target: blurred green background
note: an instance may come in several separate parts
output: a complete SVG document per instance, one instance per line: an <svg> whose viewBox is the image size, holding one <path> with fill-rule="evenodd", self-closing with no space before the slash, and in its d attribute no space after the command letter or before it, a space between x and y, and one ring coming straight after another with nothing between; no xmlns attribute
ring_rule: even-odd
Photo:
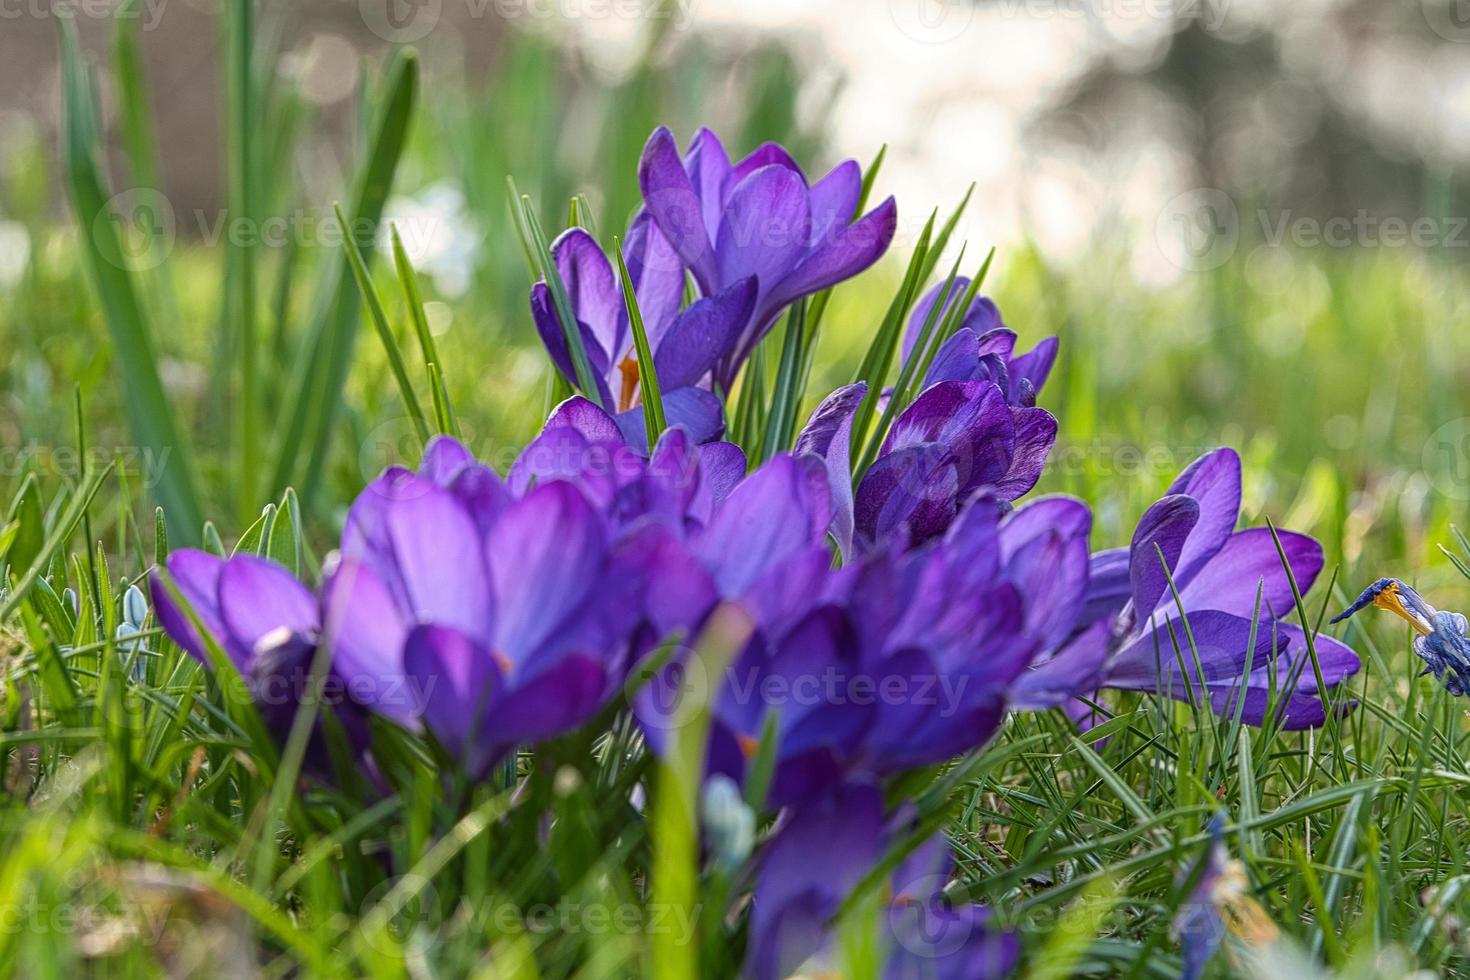
<svg viewBox="0 0 1470 980"><path fill-rule="evenodd" d="M835 293L811 391L848 381L929 209L951 210L972 180L978 185L959 233L974 256L999 248L987 288L1026 343L1059 332L1064 357L1041 401L1060 417L1062 434L1043 487L1083 494L1099 511L1099 546L1120 543L1144 504L1198 451L1232 442L1247 456L1247 511L1321 536L1348 589L1384 573L1413 578L1448 606L1468 601L1437 545L1470 515L1470 416L1463 155L1470 150L1470 36L1448 5L1333 2L1280 11L1263 4L901 0L774 3L358 1L257 5L254 225L262 238L254 291L266 441L276 435L322 279L340 261L330 205L348 197L388 55L406 41L422 52L421 99L388 206L422 275L451 397L477 451L500 461L538 427L547 375L524 302L530 280L507 205L506 176L532 197L549 232L564 226L571 195L586 193L606 244L637 206L635 164L644 138L662 122L684 138L710 124L735 152L780 139L813 171L890 146L876 193L898 193L902 227L892 256L879 268ZM68 8L95 72L114 226L134 259L169 404L186 435L205 511L229 541L269 497L238 473L237 327L229 300L228 66L219 11L206 4L158 1ZM152 478L167 462L134 447L123 408L127 385L88 274L64 183L56 11L18 6L0 34L0 478L10 488L33 471L51 486L76 481L74 393L80 391L91 452L116 455L130 481L97 537L149 526ZM414 445L381 350L364 319L306 523L322 543L331 540L347 500L382 466ZM408 330L390 268L377 260L392 323ZM137 64L131 92L119 65Z"/></svg>

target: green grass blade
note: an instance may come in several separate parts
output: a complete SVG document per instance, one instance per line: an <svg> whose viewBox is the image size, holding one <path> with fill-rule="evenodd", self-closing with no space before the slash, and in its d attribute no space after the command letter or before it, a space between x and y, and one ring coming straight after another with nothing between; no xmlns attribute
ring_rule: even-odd
<svg viewBox="0 0 1470 980"><path fill-rule="evenodd" d="M285 416L287 425L276 451L269 492L273 498L293 481L293 474L303 474L298 489L304 507L312 506L346 378L351 363L358 318L358 295L345 254L340 263L330 263L325 301L311 327ZM353 211L359 221L376 228L396 173L413 115L418 75L417 55L408 50L400 50L392 63L365 158L367 162L356 181ZM371 242L363 248L364 257L371 256Z"/></svg>
<svg viewBox="0 0 1470 980"><path fill-rule="evenodd" d="M360 294L367 307L370 319L380 339L406 409L422 442L426 444L431 436L427 421L409 378L401 350L390 325L363 255L352 233L352 227L343 213L340 204L335 204L334 211L343 232L344 249Z"/></svg>
<svg viewBox="0 0 1470 980"><path fill-rule="evenodd" d="M760 460L765 460L790 448L795 435L796 420L802 398L803 376L806 359L805 349L808 337L807 324L807 303L803 300L793 305L786 319L781 355L774 383L770 409L766 415Z"/></svg>
<svg viewBox="0 0 1470 980"><path fill-rule="evenodd" d="M854 465L859 462L877 402L900 346L905 320L917 297L923 269L930 246L937 213L932 211L919 239L902 283L889 308L853 379L866 382L868 391L855 412L852 433L853 445L860 451L854 453Z"/></svg>
<svg viewBox="0 0 1470 980"><path fill-rule="evenodd" d="M236 421L239 429L238 514L245 518L255 507L251 490L260 468L260 372L257 341L256 292L257 277L255 236L229 235L226 254L228 290L224 293L230 325L238 340L238 366L240 374L240 395ZM256 99L252 60L254 37L254 0L230 0L225 20L227 128L227 196L230 221L249 224L255 217L254 183L257 168L255 161Z"/></svg>
<svg viewBox="0 0 1470 980"><path fill-rule="evenodd" d="M575 381L585 397L606 410L610 406L603 405L601 396L568 294L550 252L549 245L529 197L524 195L520 201L525 224L539 267L540 276L547 283L574 369Z"/></svg>
<svg viewBox="0 0 1470 980"><path fill-rule="evenodd" d="M63 514L54 524L41 549L27 570L8 592L0 606L0 623L4 623L51 563L52 559L74 532L106 477L113 471L113 464L109 463L105 468L85 475Z"/></svg>
<svg viewBox="0 0 1470 980"><path fill-rule="evenodd" d="M107 193L97 142L98 130L88 74L79 56L74 23L64 18L61 22L65 148L68 184L74 211L82 230L80 237L89 273L98 295L119 366L127 416L135 439L161 461L156 493L170 521L173 535L187 544L196 542L202 518L196 495L192 453L175 421L176 407L163 391L149 327L117 233L117 219Z"/></svg>
<svg viewBox="0 0 1470 980"><path fill-rule="evenodd" d="M639 369L639 390L644 409L645 428L650 453L667 426L659 381L656 373L653 355L631 278L626 266L619 239L614 237L614 249L623 297L633 335Z"/></svg>

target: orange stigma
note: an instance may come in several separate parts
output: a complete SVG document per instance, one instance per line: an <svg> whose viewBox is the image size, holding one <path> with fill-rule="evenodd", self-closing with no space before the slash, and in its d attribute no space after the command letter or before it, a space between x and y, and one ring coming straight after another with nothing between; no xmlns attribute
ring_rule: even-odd
<svg viewBox="0 0 1470 980"><path fill-rule="evenodd" d="M510 658L500 650L493 650L492 657L496 664L500 669L502 673L507 674L511 673L514 665Z"/></svg>
<svg viewBox="0 0 1470 980"><path fill-rule="evenodd" d="M737 742L743 756L748 760L754 757L759 749L760 745L759 740L749 735L736 735Z"/></svg>
<svg viewBox="0 0 1470 980"><path fill-rule="evenodd" d="M1427 635L1434 630L1410 612L1404 604L1402 594L1399 590L1397 583L1391 583L1372 599L1372 604L1376 607L1391 612L1407 621L1422 635Z"/></svg>
<svg viewBox="0 0 1470 980"><path fill-rule="evenodd" d="M621 388L618 401L618 410L622 412L632 408L634 400L638 393L640 378L640 371L638 363L634 356L628 355L617 365L621 375Z"/></svg>

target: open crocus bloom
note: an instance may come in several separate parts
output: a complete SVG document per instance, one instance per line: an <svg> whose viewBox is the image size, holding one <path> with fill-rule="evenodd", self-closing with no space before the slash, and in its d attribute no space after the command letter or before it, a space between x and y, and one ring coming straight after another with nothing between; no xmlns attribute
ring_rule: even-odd
<svg viewBox="0 0 1470 980"><path fill-rule="evenodd" d="M854 780L807 807L797 808L767 847L755 892L744 975L752 980L774 980L793 975L825 975L839 967L835 917L853 891L896 842L905 821L885 816L882 790L875 784ZM994 927L985 908L975 905L952 906L942 894L954 871L948 843L941 833L924 842L896 867L885 886L874 925L884 980L906 980L923 977L939 980L983 980L1011 976L1019 960L1019 939Z"/></svg>
<svg viewBox="0 0 1470 980"><path fill-rule="evenodd" d="M1439 611L1425 601L1414 589L1397 579L1382 578L1366 589L1348 609L1333 619L1333 623L1341 622L1369 605L1388 611L1406 620L1416 630L1412 648L1426 664L1424 674L1433 674L1452 696L1464 696L1470 689L1470 641L1467 637L1470 621L1460 613Z"/></svg>
<svg viewBox="0 0 1470 980"><path fill-rule="evenodd" d="M891 197L862 217L856 215L863 177L856 161L845 161L816 183L809 183L804 171L781 146L767 143L734 165L714 132L701 128L681 160L673 134L662 126L649 137L638 170L646 210L669 246L693 276L703 297L714 297L751 276L757 281L756 300L732 349L718 361L713 380L728 392L743 364L783 310L795 300L827 288L865 270L884 254L896 229L896 207Z"/></svg>
<svg viewBox="0 0 1470 980"><path fill-rule="evenodd" d="M1016 333L1003 324L999 309L988 297L976 296L970 307L961 314L955 330L938 348L924 378L925 388L943 381L991 381L1005 393L1009 403L1019 408L1033 406L1054 365L1058 349L1057 337L1045 338L1026 354L1015 355ZM916 304L905 333L902 354L905 363L915 354L915 347L932 313L937 330L962 298L970 283L967 277L956 277L948 291L942 281ZM944 302L937 313L933 312L943 292Z"/></svg>
<svg viewBox="0 0 1470 980"><path fill-rule="evenodd" d="M953 757L986 742L1005 715L1010 687L1039 650L1062 634L1082 603L1085 587L1087 510L1080 502L1060 497L1040 502L1002 520L995 500L976 501L943 539L911 551L894 544L833 570L828 550L818 544L825 528L820 473L809 458L778 457L734 491L707 531L692 540L698 565L719 584L713 591L741 603L750 613L754 633L714 686L708 768L742 785L763 737L775 731L768 802L771 806L800 805L854 774L882 777ZM660 751L684 676L672 670L645 689L638 710L654 751ZM738 539L747 544L741 559L730 561L730 543Z"/></svg>
<svg viewBox="0 0 1470 980"><path fill-rule="evenodd" d="M943 534L978 490L1006 504L1026 494L1038 481L1057 433L1056 419L1039 407L1012 407L1001 387L990 380L942 381L927 389L896 417L873 465L863 474L854 493L847 471L851 421L867 387L861 382L837 389L816 408L798 440L827 459L832 482L837 531L853 530L853 546L861 553L894 538L914 547ZM845 555L849 552L846 541L839 537Z"/></svg>
<svg viewBox="0 0 1470 980"><path fill-rule="evenodd" d="M368 507L355 509L352 531L323 588L323 617L337 670L359 686L375 686L383 692L374 705L379 712L402 723L426 727L470 775L482 774L510 747L551 737L586 721L602 704L620 677L621 659L636 610L620 583L611 581L612 549L607 523L575 486L559 480L543 484L488 515L462 495L421 474L393 473L379 479L364 492L375 496Z"/></svg>
<svg viewBox="0 0 1470 980"><path fill-rule="evenodd" d="M708 521L717 505L746 474L747 463L743 451L731 442L710 442L696 445L693 437L682 427L671 427L663 433L651 453L644 452L641 422L639 447L629 445L617 420L586 399L575 395L555 408L538 436L524 449L505 478L510 494L518 496L537 484L560 479L574 484L619 528L645 518L660 518L681 526L686 522L701 525Z"/></svg>
<svg viewBox="0 0 1470 980"><path fill-rule="evenodd" d="M720 400L700 384L718 361L733 350L756 301L755 279L743 278L680 311L685 280L676 260L651 251L666 246L646 214L634 220L625 257L648 337L668 424L684 426L698 443L717 438L725 427ZM624 440L638 449L647 452L638 362L618 274L591 236L580 228L571 228L557 239L550 250L568 295L604 406L613 412ZM548 284L538 281L531 291L531 307L539 334L559 372L573 385L578 381Z"/></svg>
<svg viewBox="0 0 1470 980"><path fill-rule="evenodd" d="M1181 700L1207 700L1214 711L1227 717L1239 708L1243 722L1257 726L1278 718L1286 728L1299 729L1324 723L1328 691L1319 690L1304 631L1288 619L1294 612L1293 590L1269 528L1235 530L1241 496L1240 458L1232 449L1220 449L1202 456L1183 471L1164 496L1144 513L1129 548L1097 553L1090 562L1088 596L1071 637L1024 678L1017 691L1017 705L1027 709L1065 703L1080 718L1091 714L1087 707L1070 699L1106 687L1162 693ZM1310 536L1281 530L1280 545L1302 595L1309 590L1324 564L1321 546ZM1358 671L1361 662L1351 649L1333 638L1320 635L1312 638L1323 685L1330 689ZM1163 565L1169 567L1178 603Z"/></svg>
<svg viewBox="0 0 1470 980"><path fill-rule="evenodd" d="M350 697L351 692L334 671L320 681L311 678L321 627L317 598L282 565L253 555L239 554L227 559L191 548L173 551L164 563L167 577L188 609L176 602L163 573L156 569L149 576L150 590L160 623L180 647L206 665L212 664L205 644L212 641L239 672L267 730L283 740L308 693L341 724L355 753L367 747L364 707ZM330 756L319 727L308 747L305 768L320 776L331 772ZM194 626L195 619L208 635L208 639Z"/></svg>

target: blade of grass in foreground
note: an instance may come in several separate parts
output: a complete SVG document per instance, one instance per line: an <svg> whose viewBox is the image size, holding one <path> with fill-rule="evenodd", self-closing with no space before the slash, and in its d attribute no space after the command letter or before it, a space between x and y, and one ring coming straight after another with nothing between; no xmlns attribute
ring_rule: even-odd
<svg viewBox="0 0 1470 980"><path fill-rule="evenodd" d="M240 236L227 236L224 301L238 341L238 366L240 374L240 397L237 418L239 441L238 514L247 520L254 507L251 486L259 469L259 376L256 319L256 252L250 239ZM254 35L254 0L230 0L224 25L227 56L225 86L228 147L227 184L228 207L232 221L250 222L254 217L254 146L256 105L252 58Z"/></svg>
<svg viewBox="0 0 1470 980"><path fill-rule="evenodd" d="M370 274L366 261L352 233L352 228L339 204L335 204L334 211L343 233L344 246L359 292L369 311L369 317L381 341L403 401L422 443L427 443L431 435L424 413L408 377L403 357Z"/></svg>
<svg viewBox="0 0 1470 980"><path fill-rule="evenodd" d="M156 494L165 508L174 537L189 545L197 541L202 518L196 493L192 453L175 422L175 407L165 395L157 369L157 359L138 290L118 236L118 222L124 217L116 214L106 188L97 142L98 126L89 73L80 58L74 22L60 18L61 32L65 150L68 184L88 270L99 297L120 370L125 405L133 437L160 461Z"/></svg>
<svg viewBox="0 0 1470 980"><path fill-rule="evenodd" d="M286 429L277 448L268 494L274 498L299 474L302 506L310 508L317 488L353 353L358 319L358 297L345 254L339 262L327 263L326 302L319 307L299 360L286 412ZM417 56L410 50L401 50L391 66L373 133L366 152L367 165L358 177L352 211L358 222L377 228L407 136L414 109L418 72ZM365 258L371 255L371 243L362 249Z"/></svg>
<svg viewBox="0 0 1470 980"><path fill-rule="evenodd" d="M113 464L109 463L106 467L85 476L64 513L56 522L27 570L9 591L0 607L0 623L5 622L36 581L50 565L53 557L75 530L105 478L112 472Z"/></svg>
<svg viewBox="0 0 1470 980"><path fill-rule="evenodd" d="M666 759L660 767L650 833L653 843L652 896L654 909L694 916L699 906L699 838L696 818L705 765L705 745L710 716L710 702L720 678L753 629L753 622L732 603L717 608L693 652L688 677L704 679L702 684L685 684L673 718L666 719L674 725ZM656 980L678 980L699 975L699 953L693 941L681 941L675 930L658 930L652 939L651 974Z"/></svg>

